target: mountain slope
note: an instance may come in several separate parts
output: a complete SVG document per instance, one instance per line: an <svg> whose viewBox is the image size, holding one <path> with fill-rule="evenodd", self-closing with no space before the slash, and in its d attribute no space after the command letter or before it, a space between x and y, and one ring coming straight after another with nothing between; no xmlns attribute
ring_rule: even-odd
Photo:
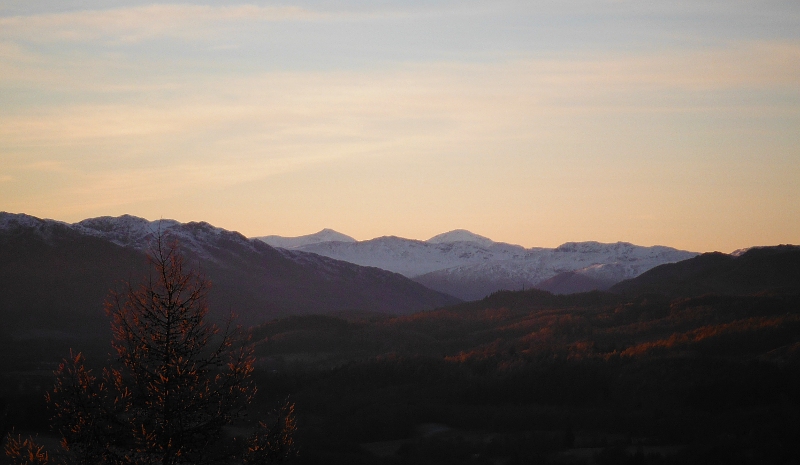
<svg viewBox="0 0 800 465"><path fill-rule="evenodd" d="M0 296L0 308L4 329L23 339L46 335L58 339L87 336L99 332L105 333L108 324L103 314L102 304L110 289L119 287L120 281L146 273L146 261L143 252L122 247L109 241L79 232L64 223L48 222L21 215L13 218L0 212Z"/></svg>
<svg viewBox="0 0 800 465"><path fill-rule="evenodd" d="M708 253L677 263L661 265L633 279L621 282L611 287L609 291L629 295L638 295L652 293L687 297L708 294L741 295L759 293L782 294L793 294L800 293L800 246L782 245L771 247L756 247L739 254Z"/></svg>
<svg viewBox="0 0 800 465"><path fill-rule="evenodd" d="M397 274L374 268L367 268L311 254L274 249L265 243L203 223L180 223L166 220L153 222L129 216L114 218L107 217L85 220L74 225L22 215L0 214L0 309L9 329L14 328L18 333L28 331L93 330L108 325L102 313L102 303L110 288L119 288L121 280L138 281L147 271L145 249L159 230L166 239L177 239L189 265L198 267L213 283L209 302L216 318L221 320L230 310L239 315L238 322L246 325L257 324L278 316L339 311L362 311L398 314L414 312L454 303L458 300L426 288Z"/></svg>

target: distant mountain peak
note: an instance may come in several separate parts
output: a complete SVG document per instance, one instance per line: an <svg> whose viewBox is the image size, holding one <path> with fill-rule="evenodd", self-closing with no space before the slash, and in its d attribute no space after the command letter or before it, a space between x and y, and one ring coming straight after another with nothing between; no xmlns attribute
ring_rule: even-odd
<svg viewBox="0 0 800 465"><path fill-rule="evenodd" d="M325 228L320 231L309 236L316 239L320 239L326 241L330 241L334 240L342 242L357 242L354 238L329 228Z"/></svg>
<svg viewBox="0 0 800 465"><path fill-rule="evenodd" d="M458 242L471 242L483 245L490 245L495 242L486 237L476 234L464 229L458 229L437 235L427 240L426 242L434 244Z"/></svg>
<svg viewBox="0 0 800 465"><path fill-rule="evenodd" d="M325 242L345 242L352 243L357 241L353 238L329 228L326 228L316 233L308 235L292 237L287 237L275 235L263 236L254 238L262 241L273 247L279 247L287 249L293 249L307 245Z"/></svg>

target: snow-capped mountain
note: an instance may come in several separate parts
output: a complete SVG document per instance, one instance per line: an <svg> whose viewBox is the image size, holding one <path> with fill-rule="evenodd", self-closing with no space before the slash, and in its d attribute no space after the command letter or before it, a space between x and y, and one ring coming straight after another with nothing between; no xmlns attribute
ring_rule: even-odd
<svg viewBox="0 0 800 465"><path fill-rule="evenodd" d="M620 281L632 278L658 265L680 261L692 257L696 254L663 247L641 247L626 243L605 244L593 243L569 244L553 249L529 250L520 258L489 260L435 271L411 278L429 287L468 300L473 300L500 289L516 290L533 287L538 287L558 293L566 293L607 288ZM571 289L567 287L551 288L543 284L553 277L569 271L594 280L594 286Z"/></svg>
<svg viewBox="0 0 800 465"><path fill-rule="evenodd" d="M171 219L164 219L151 221L130 215L124 215L117 217L106 216L88 219L72 224L54 220L36 218L28 215L0 212L0 231L15 227L27 227L32 229L45 239L52 235L54 228L66 228L76 233L105 240L120 246L145 251L152 245L154 238L160 235L171 240L177 240L183 249L190 252L198 258L210 261L218 261L217 252L220 246L219 241L223 240L235 242L249 250L254 252L261 243L247 238L237 232L228 231L203 222L182 223Z"/></svg>
<svg viewBox="0 0 800 465"><path fill-rule="evenodd" d="M337 242L323 242L299 247L295 250L313 253L366 266L371 266L399 273L411 278L427 273L465 264L479 263L500 257L509 259L522 256L525 252L524 248L507 244L494 243L484 246L479 243L464 241L435 243L406 239L394 236L385 236L374 239L349 243Z"/></svg>
<svg viewBox="0 0 800 465"><path fill-rule="evenodd" d="M168 242L176 240L189 265L205 274L213 282L209 298L211 307L221 317L234 310L242 324L259 324L276 317L299 314L353 311L404 314L456 303L458 299L429 289L398 274L380 269L366 267L309 253L274 248L263 242L201 222L182 223L172 220L150 221L132 216L92 218L72 224L25 215L0 212L0 307L0 315L14 315L23 326L30 320L57 327L74 323L81 327L87 319L102 319L102 303L109 290L127 280L135 281L148 271L145 254L159 235Z"/></svg>
<svg viewBox="0 0 800 465"><path fill-rule="evenodd" d="M274 247L278 247L286 249L293 249L304 246L324 242L357 242L354 238L327 228L316 233L308 235L295 237L285 237L273 235L258 237L253 238L262 241Z"/></svg>
<svg viewBox="0 0 800 465"><path fill-rule="evenodd" d="M596 242L568 242L556 248L527 248L517 245L497 242L465 230L454 230L423 241L387 236L364 241L346 242L337 241L321 242L299 246L295 250L313 253L361 265L380 268L402 274L433 289L467 300L479 299L497 290L535 287L561 273L574 272L592 280L598 288L606 288L617 282L635 277L656 266L679 261L694 257L698 254L662 246L644 247L622 242L608 244Z"/></svg>
<svg viewBox="0 0 800 465"><path fill-rule="evenodd" d="M487 247L491 245L495 242L488 238L463 229L458 229L451 231L434 236L425 242L433 244L459 242L468 242L477 243Z"/></svg>

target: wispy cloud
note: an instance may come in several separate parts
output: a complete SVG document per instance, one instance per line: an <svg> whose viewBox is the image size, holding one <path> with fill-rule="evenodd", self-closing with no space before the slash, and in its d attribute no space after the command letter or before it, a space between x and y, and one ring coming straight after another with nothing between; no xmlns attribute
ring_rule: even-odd
<svg viewBox="0 0 800 465"><path fill-rule="evenodd" d="M494 128L505 123L498 115L520 112L515 119L537 111L652 111L701 110L724 105L762 105L775 104L720 97L719 92L768 90L795 94L800 85L800 43L759 41L738 43L726 48L712 48L643 55L635 54L580 55L522 59L505 62L410 64L363 71L256 72L249 75L205 76L192 73L168 77L134 76L117 79L95 71L103 66L89 63L80 69L56 67L38 75L34 89L65 93L109 94L105 103L55 103L0 115L0 133L5 140L29 141L58 140L67 143L84 139L134 137L150 134L175 134L220 127L239 136L246 131L287 134L370 137L362 129L384 122L386 127L407 128L415 121L437 122L449 126L475 117L475 126ZM37 72L36 60L18 60L19 51L11 49L13 73L0 72L0 86L31 86L24 78ZM129 64L121 62L119 76Z"/></svg>
<svg viewBox="0 0 800 465"><path fill-rule="evenodd" d="M332 161L328 157L293 157L285 158L239 161L234 159L209 161L197 160L181 162L167 166L153 166L87 173L75 173L75 179L80 179L67 190L68 194L79 201L81 208L97 209L101 210L136 203L179 197L197 191L198 186L212 191L255 181L261 181L289 172L301 170L309 165ZM97 192L102 192L103 196L97 196Z"/></svg>
<svg viewBox="0 0 800 465"><path fill-rule="evenodd" d="M487 8L456 6L433 8L411 8L403 7L325 9L293 6L263 6L255 5L217 6L182 4L156 4L152 5L120 8L0 17L0 37L35 42L72 41L77 42L104 41L128 43L157 38L172 38L193 40L216 35L231 27L280 22L303 22L360 21L393 18L403 18L449 14L478 14Z"/></svg>
<svg viewBox="0 0 800 465"><path fill-rule="evenodd" d="M218 32L214 26L240 22L309 21L330 19L330 14L292 6L257 6L253 5L231 6L172 5L164 4L114 9L5 17L0 18L0 36L33 42L54 41L86 41L108 40L124 42L132 42L160 37L196 39L212 32Z"/></svg>

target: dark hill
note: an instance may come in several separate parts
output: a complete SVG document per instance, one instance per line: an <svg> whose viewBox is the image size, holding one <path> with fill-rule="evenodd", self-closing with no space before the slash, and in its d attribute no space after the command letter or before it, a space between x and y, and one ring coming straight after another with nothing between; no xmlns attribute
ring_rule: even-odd
<svg viewBox="0 0 800 465"><path fill-rule="evenodd" d="M252 241L237 233L221 230L204 223L172 224L163 234L177 239L189 264L201 270L212 282L210 304L213 315L220 319L231 310L239 316L238 322L245 325L259 324L276 317L300 314L357 311L404 314L456 303L457 299L426 288L400 275L375 268L364 267L307 253L280 251L260 241ZM124 280L138 282L147 272L147 258L141 247L123 246L73 225L26 216L0 213L0 314L3 320L3 332L20 337L55 336L67 338L104 331L108 324L101 308L111 288L120 289Z"/></svg>
<svg viewBox="0 0 800 465"><path fill-rule="evenodd" d="M568 294L586 292L597 290L606 290L615 282L613 281L599 279L592 277L573 271L560 273L536 285L536 288L548 291L557 294Z"/></svg>
<svg viewBox="0 0 800 465"><path fill-rule="evenodd" d="M740 255L730 255L717 252L703 254L694 258L671 264L662 265L652 269L636 278L618 283L610 288L611 292L627 295L662 294L672 296L690 297L706 294L735 295L764 294L800 294L800 246L788 245L780 246L751 248Z"/></svg>

